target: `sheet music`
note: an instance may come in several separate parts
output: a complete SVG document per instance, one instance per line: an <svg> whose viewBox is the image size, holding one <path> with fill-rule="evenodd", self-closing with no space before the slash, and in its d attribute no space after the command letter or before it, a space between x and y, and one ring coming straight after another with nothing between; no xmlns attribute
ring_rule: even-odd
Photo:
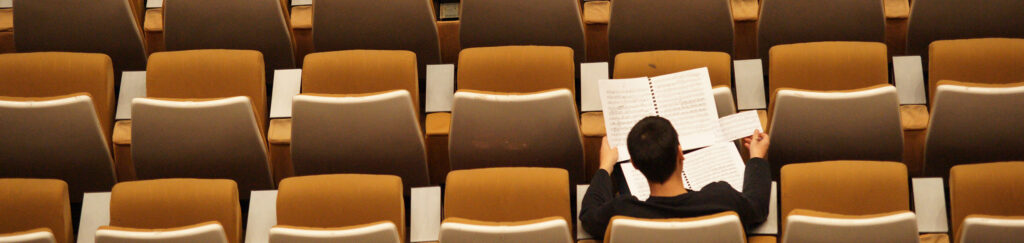
<svg viewBox="0 0 1024 243"><path fill-rule="evenodd" d="M699 190L708 184L719 181L725 181L737 191L742 192L745 165L735 145L731 142L721 142L713 145L684 155L683 167L684 175L684 180L688 180L689 183L683 183L692 186L691 190ZM633 189L632 184L629 189Z"/></svg>
<svg viewBox="0 0 1024 243"><path fill-rule="evenodd" d="M763 132L758 114L755 110L751 110L730 115L719 119L719 122L722 133L720 137L722 139L718 142L726 142L750 136L752 135L754 130L757 130Z"/></svg>
<svg viewBox="0 0 1024 243"><path fill-rule="evenodd" d="M629 156L626 147L626 139L630 130L640 120L645 117L655 115L654 104L651 95L650 85L647 78L635 78L631 79L623 79L599 80L599 88L601 96L601 102L604 109L603 115L605 119L605 125L609 142L609 146L618 148L619 160L628 160Z"/></svg>
<svg viewBox="0 0 1024 243"><path fill-rule="evenodd" d="M657 113L670 121L677 131L682 149L686 150L698 148L710 145L720 140L717 135L720 130L718 120L717 110L714 99L708 69L705 67L651 78L651 85L653 89L654 100L657 104Z"/></svg>
<svg viewBox="0 0 1024 243"><path fill-rule="evenodd" d="M650 195L650 191L647 179L641 172L633 167L632 163L620 163L620 168L622 171L626 182L631 194L637 197L641 201L645 201Z"/></svg>

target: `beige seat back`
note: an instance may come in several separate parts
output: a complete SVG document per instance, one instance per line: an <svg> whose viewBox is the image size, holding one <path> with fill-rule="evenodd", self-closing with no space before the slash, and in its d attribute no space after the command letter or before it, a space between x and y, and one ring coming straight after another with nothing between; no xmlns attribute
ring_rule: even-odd
<svg viewBox="0 0 1024 243"><path fill-rule="evenodd" d="M282 228L281 239L290 239L290 237L318 237L330 232L334 236L358 237L364 233L368 236L379 236L388 230L383 229L381 223L388 223L399 239L405 239L405 211L401 178L391 175L339 174L291 177L282 180L277 198L277 228ZM318 230L311 233L307 230Z"/></svg>
<svg viewBox="0 0 1024 243"><path fill-rule="evenodd" d="M139 179L171 178L221 178L234 180L239 186L242 198L247 198L250 190L260 190L273 188L266 146L253 115L250 100L246 97L233 97L222 99L203 101L173 101L144 98L136 98L132 104L133 121L132 134L132 159Z"/></svg>
<svg viewBox="0 0 1024 243"><path fill-rule="evenodd" d="M207 1L181 0L164 0L164 37L167 51L202 49L227 49L256 50L262 53L268 69L295 68L294 43L287 20L287 11L280 0L229 0Z"/></svg>
<svg viewBox="0 0 1024 243"><path fill-rule="evenodd" d="M586 56L585 44L580 2L576 0L527 0L505 1L481 0L467 0L460 3L460 21L459 38L462 49L478 47L517 45L562 46L571 48L576 63L582 62Z"/></svg>
<svg viewBox="0 0 1024 243"><path fill-rule="evenodd" d="M930 46L928 60L928 83L929 103L933 105L937 86L941 80L952 80L982 84L1008 84L1024 81L1024 39L994 38L985 38L981 39L943 40L933 42Z"/></svg>
<svg viewBox="0 0 1024 243"><path fill-rule="evenodd" d="M432 1L422 0L408 0L388 1L385 5L378 1L356 0L331 0L329 1L318 1L313 8L313 25L317 26L312 37L317 52L360 49L383 50L407 50L415 53L419 76L424 77L426 64L436 64L441 62L439 40L436 20L434 16Z"/></svg>
<svg viewBox="0 0 1024 243"><path fill-rule="evenodd" d="M22 101L10 100L0 97L0 139L0 168L0 177L58 178L68 182L70 194L73 201L81 201L83 192L109 191L116 181L109 144L98 121L91 98L84 92L65 97L55 97L49 100L35 101Z"/></svg>
<svg viewBox="0 0 1024 243"><path fill-rule="evenodd" d="M1024 119L1024 83L1001 85L988 85L941 81L938 86L934 102L931 107L931 118L925 144L924 167L925 175L947 177L951 167L958 164L1001 161L1015 161L1024 160L1024 150L1018 149L1024 146L1024 130L1016 129Z"/></svg>
<svg viewBox="0 0 1024 243"><path fill-rule="evenodd" d="M71 243L74 238L72 231L72 223L67 184L61 180L51 179L26 179L0 178L0 236L22 235L13 237L20 238L24 237L38 240L40 232L49 232L56 243Z"/></svg>
<svg viewBox="0 0 1024 243"><path fill-rule="evenodd" d="M769 50L777 45L809 42L832 41L844 41L885 42L885 20L882 1L873 0L832 0L828 1L812 0L762 0L761 5L761 10L757 28L758 32L758 44L759 54L762 59L769 58Z"/></svg>
<svg viewBox="0 0 1024 243"><path fill-rule="evenodd" d="M782 89L778 91L774 101L775 112L771 124L772 143L767 154L775 169L781 168L784 164L833 160L856 160L901 161L903 152L903 132L900 119L899 104L896 88L891 85L879 85L872 88L844 91L821 92L789 89Z"/></svg>
<svg viewBox="0 0 1024 243"><path fill-rule="evenodd" d="M389 92L359 97L334 97L314 95L298 95L293 98L292 159L297 175L341 173L388 174L400 176L407 187L427 186L429 182L424 140L409 92L404 89Z"/></svg>
<svg viewBox="0 0 1024 243"><path fill-rule="evenodd" d="M526 94L504 94L463 91L456 92L453 103L449 150L452 170L497 167L508 167L523 166L560 168L568 170L572 182L582 182L583 154L582 138L577 111L571 94L568 90L561 89L545 92Z"/></svg>
<svg viewBox="0 0 1024 243"><path fill-rule="evenodd" d="M551 217L542 219L522 222L500 223L483 222L456 218L448 218L441 225L439 235L439 242L448 243L465 243L482 242L505 243L528 242L556 242L569 243L573 242L569 226L564 219L557 217Z"/></svg>
<svg viewBox="0 0 1024 243"><path fill-rule="evenodd" d="M16 1L15 6L14 22L18 33L14 35L17 52L63 51L69 52L102 53L108 55L113 61L114 70L120 71L129 70L145 70L147 57L140 25L129 0L102 0L80 1L52 0L31 0L29 1Z"/></svg>
<svg viewBox="0 0 1024 243"><path fill-rule="evenodd" d="M1016 0L987 0L983 1L963 0L914 0L911 7L911 11L906 31L906 51L912 55L929 55L929 45L935 41L955 39L995 37L1005 37L1024 38L1024 29L1014 27L1024 25L1024 21L1020 17L1024 10L1024 2Z"/></svg>
<svg viewBox="0 0 1024 243"><path fill-rule="evenodd" d="M744 227L736 213L731 211L706 216L690 218L658 219L645 219L622 216L613 217L607 231L609 236L605 238L607 242L615 243L646 242L654 243L665 242L707 242L742 243L746 242Z"/></svg>
<svg viewBox="0 0 1024 243"><path fill-rule="evenodd" d="M110 207L110 226L130 231L175 231L210 224L220 225L228 243L241 243L241 211L237 187L235 181L220 179L159 179L117 183L111 192Z"/></svg>
<svg viewBox="0 0 1024 243"><path fill-rule="evenodd" d="M949 185L950 215L952 236L955 242L1013 242L1021 240L1024 224L1024 208L1015 202L1024 201L1024 171L1024 162L999 162L953 166L950 172Z"/></svg>
<svg viewBox="0 0 1024 243"><path fill-rule="evenodd" d="M270 229L269 243L289 243L293 242L316 243L347 242L383 242L399 243L404 242L399 237L395 224L390 222L382 222L372 224L341 228L328 228L330 229L276 226Z"/></svg>
<svg viewBox="0 0 1024 243"><path fill-rule="evenodd" d="M224 229L219 223L213 222L208 222L200 224L171 229L152 230L123 228L119 227L101 226L96 232L95 243L189 243L193 242L214 243L228 243Z"/></svg>
<svg viewBox="0 0 1024 243"><path fill-rule="evenodd" d="M891 213L857 216L842 215L823 213L807 210L795 210L788 215L786 231L781 243L821 242L850 243L871 242L919 243L917 220L916 215L909 211L899 211Z"/></svg>
<svg viewBox="0 0 1024 243"><path fill-rule="evenodd" d="M734 36L730 0L684 1L640 0L621 0L611 5L611 18L608 24L608 46L611 57L616 57L619 53L664 50L684 50L721 52L729 54L733 53Z"/></svg>
<svg viewBox="0 0 1024 243"><path fill-rule="evenodd" d="M11 243L56 243L53 233L48 230L50 229L41 228L33 230L20 232L8 233L0 233L0 242Z"/></svg>
<svg viewBox="0 0 1024 243"><path fill-rule="evenodd" d="M459 218L478 221L501 222L511 222L544 219L551 217L558 217L566 222L573 222L570 209L568 173L563 169L545 168L532 168L514 167L512 168L494 168L463 170L453 170L447 177L443 210L444 218Z"/></svg>

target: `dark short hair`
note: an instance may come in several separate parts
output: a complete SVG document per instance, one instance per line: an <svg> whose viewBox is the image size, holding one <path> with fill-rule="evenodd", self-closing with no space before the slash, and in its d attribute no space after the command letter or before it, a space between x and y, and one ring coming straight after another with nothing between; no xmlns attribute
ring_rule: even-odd
<svg viewBox="0 0 1024 243"><path fill-rule="evenodd" d="M675 171L679 146L678 136L670 121L664 118L655 116L650 116L644 118L634 125L630 131L627 138L627 147L634 167L638 169L646 177L649 182L662 183L668 180Z"/></svg>

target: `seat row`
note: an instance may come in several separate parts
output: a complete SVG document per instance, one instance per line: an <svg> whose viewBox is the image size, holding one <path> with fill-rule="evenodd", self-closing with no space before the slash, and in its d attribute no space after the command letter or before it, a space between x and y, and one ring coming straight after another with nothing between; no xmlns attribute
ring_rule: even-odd
<svg viewBox="0 0 1024 243"><path fill-rule="evenodd" d="M897 162L830 161L788 165L783 169L780 192L781 242L949 242L946 234L918 234L917 217L911 204L906 167ZM456 170L449 176L444 198L443 220L438 229L440 242L519 242L523 241L574 242L574 234L567 172L562 168L509 168ZM390 175L334 174L286 178L277 193L268 229L254 225L252 217L269 218L250 209L246 239L267 239L271 242L313 242L336 241L371 242L408 242L406 202L401 179ZM160 179L117 183L109 197L109 215L89 215L109 222L98 228L80 229L79 237L95 235L95 242L242 242L242 213L237 186L233 181L220 179ZM1021 240L1024 218L1020 207L1012 202L1024 198L1024 189L1014 186L1024 182L1024 161L954 166L948 179L953 242L1009 242ZM0 220L0 242L69 242L73 240L67 186L63 181L50 179L0 179ZM605 242L776 242L776 236L756 235L746 236L734 211L695 218L645 219L618 216L611 220Z"/></svg>

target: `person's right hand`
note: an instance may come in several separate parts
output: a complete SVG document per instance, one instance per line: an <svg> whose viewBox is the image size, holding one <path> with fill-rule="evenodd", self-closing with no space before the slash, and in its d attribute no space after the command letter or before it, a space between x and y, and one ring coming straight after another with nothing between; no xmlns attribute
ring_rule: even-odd
<svg viewBox="0 0 1024 243"><path fill-rule="evenodd" d="M600 153L600 161L599 168L603 169L609 173L609 174L613 171L614 167L618 161L618 155L617 148L610 147L608 141L607 137L602 138L602 143Z"/></svg>
<svg viewBox="0 0 1024 243"><path fill-rule="evenodd" d="M752 136L743 139L743 143L748 149L751 158L764 158L766 154L769 147L770 142L770 138L767 133L763 133L758 130L755 130Z"/></svg>

